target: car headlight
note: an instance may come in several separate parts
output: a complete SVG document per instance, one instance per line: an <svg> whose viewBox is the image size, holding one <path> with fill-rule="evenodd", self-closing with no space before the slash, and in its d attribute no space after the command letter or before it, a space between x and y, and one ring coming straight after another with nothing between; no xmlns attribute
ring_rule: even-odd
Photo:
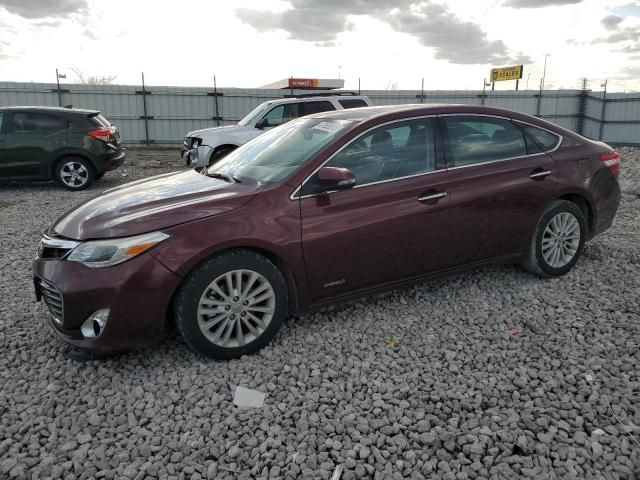
<svg viewBox="0 0 640 480"><path fill-rule="evenodd" d="M94 268L105 267L115 265L126 261L148 250L159 243L170 237L162 232L151 232L151 233L121 238L89 241L82 243L75 248L67 258L68 261L72 261L79 262L89 267Z"/></svg>

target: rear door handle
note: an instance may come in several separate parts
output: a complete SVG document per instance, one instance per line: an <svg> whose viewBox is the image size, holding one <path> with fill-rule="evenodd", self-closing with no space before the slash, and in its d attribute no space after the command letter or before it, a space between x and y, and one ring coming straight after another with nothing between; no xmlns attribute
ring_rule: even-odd
<svg viewBox="0 0 640 480"><path fill-rule="evenodd" d="M551 172L552 171L548 170L537 169L529 175L530 178L534 180L543 180L543 179L551 174Z"/></svg>
<svg viewBox="0 0 640 480"><path fill-rule="evenodd" d="M424 194L419 197L418 196L418 201L422 203L429 204L433 204L437 203L440 199L446 197L448 193L444 192L439 192L435 193L429 192L425 192Z"/></svg>

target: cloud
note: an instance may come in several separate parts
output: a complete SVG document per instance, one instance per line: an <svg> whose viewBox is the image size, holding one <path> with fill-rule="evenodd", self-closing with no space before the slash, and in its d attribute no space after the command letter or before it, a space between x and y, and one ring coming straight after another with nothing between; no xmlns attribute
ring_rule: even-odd
<svg viewBox="0 0 640 480"><path fill-rule="evenodd" d="M584 0L508 0L503 3L503 6L507 7L516 8L540 8L554 6L561 6L581 3Z"/></svg>
<svg viewBox="0 0 640 480"><path fill-rule="evenodd" d="M604 37L600 37L593 40L592 43L608 43L612 44L617 43L628 41L634 41L640 39L640 26L635 26L631 27L627 27L621 30L617 30L609 35Z"/></svg>
<svg viewBox="0 0 640 480"><path fill-rule="evenodd" d="M293 39L314 42L319 46L333 46L338 34L352 29L353 25L349 20L349 15L367 15L389 24L396 31L414 36L425 46L433 48L435 58L447 60L452 63L461 64L479 64L504 62L514 58L510 53L505 43L500 40L490 40L479 24L459 19L445 6L428 1L410 0L400 0L390 5L387 0L290 0L293 8L280 12L273 12L250 9L237 9L236 14L244 22L261 32L283 30ZM519 55L521 59L530 60L527 56Z"/></svg>
<svg viewBox="0 0 640 480"><path fill-rule="evenodd" d="M49 17L65 17L77 13L82 13L86 11L88 6L87 0L0 0L0 7L5 9L9 12L23 17L29 19L35 19Z"/></svg>
<svg viewBox="0 0 640 480"><path fill-rule="evenodd" d="M605 27L614 29L618 28L619 24L625 19L623 17L615 15L608 15L601 20L601 22Z"/></svg>

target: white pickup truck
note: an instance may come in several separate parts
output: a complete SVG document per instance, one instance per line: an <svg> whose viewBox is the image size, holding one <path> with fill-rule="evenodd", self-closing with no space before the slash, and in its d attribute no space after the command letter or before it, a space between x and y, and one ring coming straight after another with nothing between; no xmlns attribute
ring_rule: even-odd
<svg viewBox="0 0 640 480"><path fill-rule="evenodd" d="M248 114L236 125L224 126L191 131L184 138L181 156L188 166L191 162L188 152L200 146L208 146L210 154L208 164L214 163L234 149L270 129L299 117L315 113L351 108L365 107L373 105L365 95L342 94L321 96L317 95L303 95L296 97L273 100L262 103Z"/></svg>

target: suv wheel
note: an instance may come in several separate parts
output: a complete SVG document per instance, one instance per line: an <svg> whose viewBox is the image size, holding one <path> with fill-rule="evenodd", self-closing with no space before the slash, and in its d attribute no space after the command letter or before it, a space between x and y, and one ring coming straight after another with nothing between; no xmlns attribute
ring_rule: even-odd
<svg viewBox="0 0 640 480"><path fill-rule="evenodd" d="M65 157L57 163L54 174L56 179L64 188L77 191L86 189L94 182L95 174L92 165L85 159L81 157Z"/></svg>
<svg viewBox="0 0 640 480"><path fill-rule="evenodd" d="M268 259L250 250L233 250L211 258L191 273L176 296L174 310L177 328L188 345L199 354L218 359L229 359L256 352L264 346L274 337L286 317L288 308L288 295L286 283L279 269Z"/></svg>
<svg viewBox="0 0 640 480"><path fill-rule="evenodd" d="M582 252L587 234L587 227L583 212L578 206L571 202L563 200L558 200L551 204L543 213L537 225L529 252L529 256L523 265L530 272L543 277L554 277L564 275L574 266Z"/></svg>

